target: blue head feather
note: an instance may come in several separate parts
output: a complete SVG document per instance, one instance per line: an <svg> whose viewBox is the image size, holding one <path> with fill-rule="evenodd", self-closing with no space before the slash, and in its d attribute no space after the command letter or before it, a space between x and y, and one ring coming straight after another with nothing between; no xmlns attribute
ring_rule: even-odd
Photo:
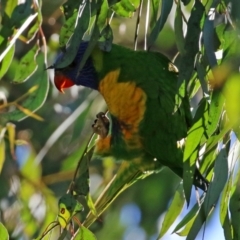
<svg viewBox="0 0 240 240"><path fill-rule="evenodd" d="M93 65L91 57L88 58L79 75L77 77L78 71L78 69L83 56L87 48L88 44L88 42L81 42L77 53L74 60L73 61L68 67L61 69L55 69L57 70L70 79L77 85L81 85L87 87L97 90L98 88L98 80L96 71ZM56 62L62 57L64 53L61 53L58 58Z"/></svg>

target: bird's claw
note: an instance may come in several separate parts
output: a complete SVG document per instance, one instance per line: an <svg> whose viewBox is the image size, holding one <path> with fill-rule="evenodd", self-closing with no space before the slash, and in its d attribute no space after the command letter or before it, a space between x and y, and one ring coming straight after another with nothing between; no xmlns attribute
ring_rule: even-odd
<svg viewBox="0 0 240 240"><path fill-rule="evenodd" d="M96 115L97 119L95 119L94 124L92 126L94 133L98 134L101 138L106 138L106 137L108 134L109 128L109 124L110 124L109 120L103 112L101 112Z"/></svg>

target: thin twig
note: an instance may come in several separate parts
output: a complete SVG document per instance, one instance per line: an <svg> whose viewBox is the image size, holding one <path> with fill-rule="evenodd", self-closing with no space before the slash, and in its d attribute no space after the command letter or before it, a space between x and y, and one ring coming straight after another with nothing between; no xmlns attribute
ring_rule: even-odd
<svg viewBox="0 0 240 240"><path fill-rule="evenodd" d="M140 22L142 10L143 0L141 0L140 3L138 14L137 18L135 31L134 42L134 50L137 50L137 43L139 30L140 26Z"/></svg>

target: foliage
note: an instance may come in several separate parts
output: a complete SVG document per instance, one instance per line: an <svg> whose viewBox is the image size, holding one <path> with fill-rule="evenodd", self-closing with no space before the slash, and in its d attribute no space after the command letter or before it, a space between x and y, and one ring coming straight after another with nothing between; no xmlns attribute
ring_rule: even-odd
<svg viewBox="0 0 240 240"><path fill-rule="evenodd" d="M96 232L97 224L89 231L91 224L103 221L102 214L106 209L111 209L111 204L121 205L117 197L125 190L147 212L154 211L147 220L151 223L157 211L158 216L167 210L157 239L162 238L169 228L175 226L173 232L188 239L195 239L201 228L205 225L219 202L219 217L226 239L239 239L239 200L240 194L239 181L240 99L240 76L239 72L240 56L239 38L240 24L240 3L236 0L212 0L208 1L164 0L145 1L141 0L119 0L77 1L69 0L60 7L61 1L57 1L52 5L44 5L41 0L19 3L15 0L9 1L1 1L0 62L0 75L1 79L0 94L1 99L0 140L0 179L1 189L0 198L1 216L0 232L4 239L8 239L8 233L14 239L20 238L25 239L42 239L49 235L51 239L97 239L92 232ZM180 183L174 193L176 181L171 183L171 187L159 183L160 177L150 176L139 184L138 180L147 177L150 173L141 176L137 174L132 178L124 177L126 172L132 167L132 163L124 163L120 167L110 158L98 162L92 155L95 136L91 134L89 119L101 108L105 108L97 93L91 93L85 89L75 90L57 98L56 90L49 87L49 81L52 77L51 72L46 71L48 65L47 58L52 62L58 45L50 33L59 32L59 46L63 51L68 49L57 67L64 67L70 64L73 60L82 38L91 40L79 67L79 72L96 44L106 51L110 51L112 40L119 42L122 37L117 30L119 25L128 27L133 34L124 44L130 41L136 48L143 45L145 50L161 47L167 55L176 54L173 61L179 71L178 81L179 91L176 95L176 110L183 98L189 98L192 105L193 122L188 131L188 135L185 141L183 183ZM211 182L207 193L201 193L192 207L192 182L196 161L201 172ZM89 177L95 172L101 173L102 183L93 195L89 187ZM126 188L134 184L131 191L137 191L136 186L142 186L141 198L134 197ZM189 210L177 224L173 223L178 219L187 203ZM147 196L152 193L159 198L152 202ZM174 38L176 42L170 47L167 43ZM60 226L64 229L59 233L56 226ZM153 228L145 224L146 228L151 232ZM161 44L164 38L167 48ZM169 180L162 172L163 180ZM171 204L167 208L168 200L172 199ZM174 17L174 25L169 24ZM149 184L153 180L158 184ZM133 24L136 32L131 29ZM55 21L54 26L49 23ZM123 37L127 39L126 32Z"/></svg>

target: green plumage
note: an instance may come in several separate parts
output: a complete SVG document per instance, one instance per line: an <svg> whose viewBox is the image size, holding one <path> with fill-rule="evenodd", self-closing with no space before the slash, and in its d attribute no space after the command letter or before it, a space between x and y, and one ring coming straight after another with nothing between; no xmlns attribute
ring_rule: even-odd
<svg viewBox="0 0 240 240"><path fill-rule="evenodd" d="M177 142L187 136L188 125L191 124L191 115L188 100L182 98L182 104L175 113L175 97L177 93L177 74L171 62L163 55L157 52L135 51L113 44L110 52L102 51L97 45L91 54L79 75L77 73L79 65L87 47L88 43L84 42L80 46L79 50L71 66L64 69L56 69L57 73L55 76L55 83L60 73L77 85L81 85L92 88L99 91L105 99L109 110L110 120L111 124L109 129L108 136L101 136L96 145L96 154L103 156L111 155L117 160L126 160L130 162L129 167L123 167L113 182L111 193L108 202L112 201L114 197L114 190L130 185L137 179L145 176L144 172L150 170L154 171L162 168L162 166L167 166L179 176L183 177L183 150L178 146ZM204 190L206 190L208 184L196 169L193 183Z"/></svg>
<svg viewBox="0 0 240 240"><path fill-rule="evenodd" d="M122 137L121 131L117 132L113 132L112 150L114 150L114 158L127 160L139 156L148 161L152 162L155 157L159 163L169 167L181 177L183 165L182 161L183 155L181 149L177 147L177 142L186 136L187 132L187 122L189 122L185 115L189 116L189 108L184 108L183 105L174 114L175 100L175 96L177 92L177 73L173 71L173 64L163 55L156 52L134 51L121 47L117 45L113 45L111 52L103 52L97 48L92 55L94 65L98 72L98 81L100 81L110 72L120 68L120 75L116 82L133 82L146 93L147 97L146 104L146 109L144 117L139 126L139 137L142 144L142 149L133 149L126 145ZM116 114L111 117L114 119L113 124L117 124L116 122L118 118ZM123 99L126 101L131 101L131 99ZM124 89L127 93L128 88ZM187 102L184 105L189 106ZM126 108L124 111L129 111ZM118 110L123 111L123 109Z"/></svg>

